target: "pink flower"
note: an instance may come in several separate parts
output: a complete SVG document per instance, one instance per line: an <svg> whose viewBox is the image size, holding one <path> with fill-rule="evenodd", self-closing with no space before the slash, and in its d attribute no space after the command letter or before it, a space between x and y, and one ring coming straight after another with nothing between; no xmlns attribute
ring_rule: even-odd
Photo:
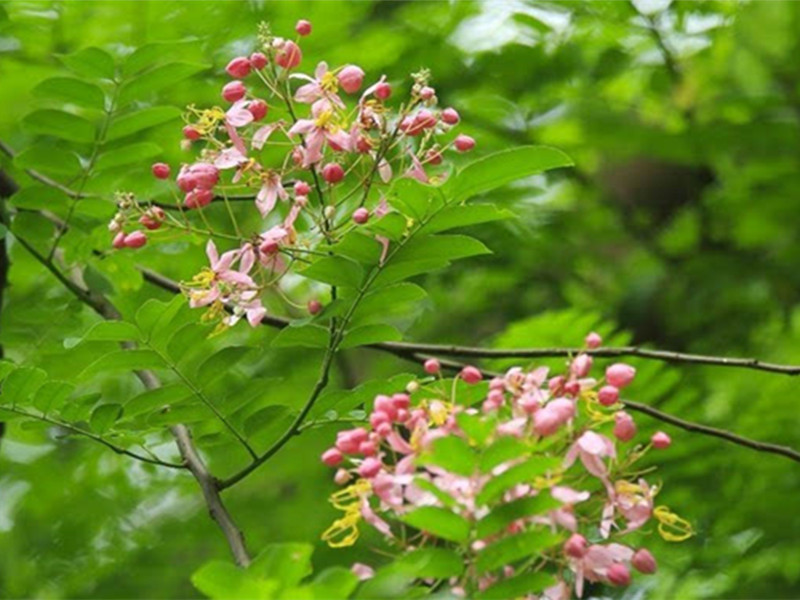
<svg viewBox="0 0 800 600"><path fill-rule="evenodd" d="M607 466L603 459L608 457L612 458L616 456L613 442L603 435L590 431L586 431L571 447L567 452L564 463L564 468L567 469L575 462L576 458L580 459L586 469L594 476L606 481L608 470Z"/></svg>
<svg viewBox="0 0 800 600"><path fill-rule="evenodd" d="M354 563L351 568L351 570L357 577L361 581L363 581L372 578L374 575L374 570L369 566L362 563ZM310 24L308 31L310 34ZM308 35L306 34L300 34L303 35ZM299 28L299 22L298 25Z"/></svg>
<svg viewBox="0 0 800 600"><path fill-rule="evenodd" d="M372 457L366 457L358 469L358 472L361 477L368 478L373 478L379 473L383 466L382 462L378 458Z"/></svg>
<svg viewBox="0 0 800 600"><path fill-rule="evenodd" d="M261 175L262 186L256 196L255 203L262 217L266 217L274 208L278 198L282 200L288 200L289 196L282 184L280 174L274 171L269 171Z"/></svg>
<svg viewBox="0 0 800 600"><path fill-rule="evenodd" d="M575 575L575 589L577 597L582 597L583 593L584 580L595 581L607 580L610 569L614 566L630 560L633 554L633 550L620 544L613 543L606 545L593 545L589 547L585 555L579 559L572 559L569 564ZM614 578L619 581L621 574L615 569Z"/></svg>
<svg viewBox="0 0 800 600"><path fill-rule="evenodd" d="M314 77L312 78L304 74L292 74L291 78L309 81L297 89L294 96L295 101L308 104L312 104L321 99L327 100L332 104L339 108L344 109L345 105L336 93L337 79L333 72L329 71L328 66L326 62L320 62L315 69Z"/></svg>
<svg viewBox="0 0 800 600"><path fill-rule="evenodd" d="M634 378L636 371L635 367L622 363L616 363L607 368L606 373L606 378L609 384L618 388L622 388L630 384Z"/></svg>
<svg viewBox="0 0 800 600"><path fill-rule="evenodd" d="M305 168L322 160L322 149L326 139L331 146L347 151L351 149L351 137L334 122L332 109L330 103L325 100L319 100L312 105L312 119L300 119L292 126L288 132L290 136L301 134L305 136L306 148L302 163Z"/></svg>
<svg viewBox="0 0 800 600"><path fill-rule="evenodd" d="M245 272L234 270L233 265L239 257L241 253L239 249L226 252L220 256L213 241L209 240L206 247L206 251L210 264L210 270L213 275L209 286L204 289L191 289L189 295L191 308L206 306L217 300L224 301L232 295L236 289L241 290L248 290L256 287L255 283Z"/></svg>

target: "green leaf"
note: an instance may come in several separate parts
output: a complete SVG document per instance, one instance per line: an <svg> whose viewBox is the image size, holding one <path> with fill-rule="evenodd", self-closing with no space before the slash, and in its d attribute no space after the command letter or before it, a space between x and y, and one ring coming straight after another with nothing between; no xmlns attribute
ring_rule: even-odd
<svg viewBox="0 0 800 600"><path fill-rule="evenodd" d="M177 83L208 68L208 66L203 64L183 62L171 62L153 68L126 83L120 90L118 102L121 107L133 101L141 99L150 94Z"/></svg>
<svg viewBox="0 0 800 600"><path fill-rule="evenodd" d="M106 372L131 372L135 370L148 369L163 369L165 365L159 355L151 350L143 349L126 349L106 354L88 366L79 376L82 379L86 379L94 375Z"/></svg>
<svg viewBox="0 0 800 600"><path fill-rule="evenodd" d="M76 387L69 383L61 381L48 381L41 386L36 392L33 398L33 406L37 409L46 414L50 411L57 411L64 405Z"/></svg>
<svg viewBox="0 0 800 600"><path fill-rule="evenodd" d="M557 509L561 504L546 491L542 491L539 495L532 497L525 497L497 506L477 523L477 538L482 539L501 531L513 522L517 520Z"/></svg>
<svg viewBox="0 0 800 600"><path fill-rule="evenodd" d="M411 551L398 558L395 564L398 569L420 578L428 578L443 579L460 576L464 569L464 559L452 549L433 547L431 548L423 548Z"/></svg>
<svg viewBox="0 0 800 600"><path fill-rule="evenodd" d="M0 403L15 405L20 404L27 405L32 401L34 395L47 379L47 373L41 369L33 367L22 367L14 370L7 375L0 390Z"/></svg>
<svg viewBox="0 0 800 600"><path fill-rule="evenodd" d="M500 496L508 489L518 484L532 482L535 478L548 472L558 469L562 462L560 458L536 456L527 461L512 467L500 474L488 480L478 495L476 501L478 505L485 505L490 503Z"/></svg>
<svg viewBox="0 0 800 600"><path fill-rule="evenodd" d="M512 436L501 436L490 446L482 453L479 463L480 470L484 473L488 473L497 466L505 462L521 457L530 451L529 447L522 441Z"/></svg>
<svg viewBox="0 0 800 600"><path fill-rule="evenodd" d="M12 372L18 368L13 362L4 359L0 359L0 383Z"/></svg>
<svg viewBox="0 0 800 600"><path fill-rule="evenodd" d="M514 215L509 211L504 209L499 209L495 206L490 204L470 204L466 205L459 204L452 206L448 206L439 212L420 228L420 232L428 234L500 220L507 219Z"/></svg>
<svg viewBox="0 0 800 600"><path fill-rule="evenodd" d="M227 346L207 357L197 370L195 375L196 383L202 387L208 386L222 376L234 369L237 363L243 359L254 350L252 346Z"/></svg>
<svg viewBox="0 0 800 600"><path fill-rule="evenodd" d="M422 183L412 178L405 177L395 180L389 193L389 203L402 213L418 221L423 219L427 215L433 204L442 203L437 188Z"/></svg>
<svg viewBox="0 0 800 600"><path fill-rule="evenodd" d="M162 148L157 144L150 142L139 142L116 148L100 154L95 164L95 170L99 171L131 164L134 163L143 163L147 160L161 154Z"/></svg>
<svg viewBox="0 0 800 600"><path fill-rule="evenodd" d="M169 325L187 304L185 298L177 294L173 299L168 302L151 299L145 302L137 311L135 315L135 321L148 340L155 345L161 345L172 335Z"/></svg>
<svg viewBox="0 0 800 600"><path fill-rule="evenodd" d="M506 600L509 598L517 598L528 597L533 594L536 594L555 584L557 580L552 574L540 571L538 572L527 572L502 580L476 595L476 599L481 600Z"/></svg>
<svg viewBox="0 0 800 600"><path fill-rule="evenodd" d="M173 59L179 55L183 55L186 50L192 50L200 51L199 47L201 42L198 38L184 40L163 42L154 42L143 45L137 48L129 55L125 59L123 63L122 70L123 75L127 77L135 74L160 62L166 62L166 60Z"/></svg>
<svg viewBox="0 0 800 600"><path fill-rule="evenodd" d="M244 433L248 438L252 438L259 434L269 433L274 429L280 428L283 432L283 424L293 412L289 407L279 404L275 404L264 407L247 418L244 424Z"/></svg>
<svg viewBox="0 0 800 600"><path fill-rule="evenodd" d="M80 173L82 167L78 158L74 153L56 148L49 144L36 144L22 151L14 159L14 165L21 169L31 169L54 175L74 176Z"/></svg>
<svg viewBox="0 0 800 600"><path fill-rule="evenodd" d="M343 600L348 599L358 585L359 581L357 577L351 570L344 567L330 567L320 572L308 586L312 593L313 598L331 600Z"/></svg>
<svg viewBox="0 0 800 600"><path fill-rule="evenodd" d="M101 434L107 431L122 415L123 409L121 405L117 404L103 404L93 409L89 423L92 430Z"/></svg>
<svg viewBox="0 0 800 600"><path fill-rule="evenodd" d="M469 539L470 525L467 520L448 509L439 507L425 506L416 509L400 517L404 523L443 539L459 543L464 543Z"/></svg>
<svg viewBox="0 0 800 600"><path fill-rule="evenodd" d="M406 304L420 301L427 296L425 290L416 284L404 282L374 290L365 295L354 312L353 321L374 314L383 316L398 309L402 310Z"/></svg>
<svg viewBox="0 0 800 600"><path fill-rule="evenodd" d="M562 537L543 528L503 538L483 549L478 555L476 561L476 566L478 573L484 573L510 564L522 558L531 558L559 543Z"/></svg>
<svg viewBox="0 0 800 600"><path fill-rule="evenodd" d="M341 286L358 288L363 278L363 271L360 265L353 261L343 257L334 256L332 257L326 257L316 261L306 269L300 271L300 274L307 278L322 282L334 286Z"/></svg>
<svg viewBox="0 0 800 600"><path fill-rule="evenodd" d="M459 505L455 499L446 492L429 480L422 477L417 477L414 481L415 486L434 495L439 501L447 507L454 509L457 509Z"/></svg>
<svg viewBox="0 0 800 600"><path fill-rule="evenodd" d="M260 580L251 576L248 572L224 561L210 561L191 575L191 583L201 592L213 600L268 600L274 598L280 584L275 581Z"/></svg>
<svg viewBox="0 0 800 600"><path fill-rule="evenodd" d="M373 289L375 289L407 279L414 276L435 271L447 267L450 263L446 260L435 258L424 260L409 261L397 263L393 261L386 266L373 281Z"/></svg>
<svg viewBox="0 0 800 600"><path fill-rule="evenodd" d="M455 435L451 435L434 440L429 450L422 454L419 460L423 464L432 464L457 474L465 476L472 476L475 470L477 457L475 452L464 439Z"/></svg>
<svg viewBox="0 0 800 600"><path fill-rule="evenodd" d="M332 252L336 255L345 257L360 263L369 265L378 264L382 250L381 244L372 236L365 235L357 231L352 231L347 234L335 245L329 247Z"/></svg>
<svg viewBox="0 0 800 600"><path fill-rule="evenodd" d="M13 206L20 208L34 210L56 210L65 209L68 204L68 197L60 191L54 188L42 185L31 185L21 189L11 197L10 202Z"/></svg>
<svg viewBox="0 0 800 600"><path fill-rule="evenodd" d="M433 259L449 261L484 254L492 253L483 243L476 239L465 235L429 235L427 236L416 236L403 246L394 256L392 260L394 264L405 262L413 262Z"/></svg>
<svg viewBox="0 0 800 600"><path fill-rule="evenodd" d="M300 346L314 348L327 348L329 341L329 331L326 327L310 324L299 326L289 326L282 329L271 342L271 346L276 348Z"/></svg>
<svg viewBox="0 0 800 600"><path fill-rule="evenodd" d="M114 60L107 52L95 47L88 47L68 55L60 55L59 58L69 69L78 74L88 77L106 79L114 79L115 67Z"/></svg>
<svg viewBox="0 0 800 600"><path fill-rule="evenodd" d="M64 342L64 347L70 349L76 346L80 343L88 341L114 341L118 342L127 341L135 341L140 339L140 331L136 326L130 323L122 321L104 321L96 324L86 332L82 338L67 338Z"/></svg>
<svg viewBox="0 0 800 600"><path fill-rule="evenodd" d="M192 392L182 384L175 383L166 385L146 391L130 399L124 406L124 411L126 420L133 417L163 408L163 407L178 404L194 395Z"/></svg>
<svg viewBox="0 0 800 600"><path fill-rule="evenodd" d="M564 153L557 149L544 146L525 146L499 152L480 159L466 166L444 186L445 192L453 200L460 201L476 195L485 193L511 182L551 169L574 165L573 161Z"/></svg>
<svg viewBox="0 0 800 600"><path fill-rule="evenodd" d="M491 434L495 431L497 423L496 417L479 414L469 414L465 412L461 412L456 415L456 420L461 430L465 433L470 444L482 447Z"/></svg>
<svg viewBox="0 0 800 600"><path fill-rule="evenodd" d="M313 545L304 543L281 543L268 545L253 561L247 570L249 574L255 575L260 578L278 580L283 588L296 585L305 577L311 574L311 556L313 552Z"/></svg>
<svg viewBox="0 0 800 600"><path fill-rule="evenodd" d="M374 324L357 327L346 332L342 341L339 347L343 349L372 344L387 341L398 341L402 339L402 335L396 328L389 325L381 324Z"/></svg>
<svg viewBox="0 0 800 600"><path fill-rule="evenodd" d="M81 143L92 143L95 138L95 126L90 122L82 117L64 111L49 109L41 109L28 114L22 120L23 128L27 133L54 136L66 140Z"/></svg>
<svg viewBox="0 0 800 600"><path fill-rule="evenodd" d="M78 79L67 77L54 77L41 81L32 91L33 95L40 97L57 100L61 102L70 103L87 108L103 110L105 101L105 96L103 92L97 85Z"/></svg>
<svg viewBox="0 0 800 600"><path fill-rule="evenodd" d="M177 107L169 106L155 106L135 111L122 116L115 119L109 127L106 138L110 142L145 130L152 127L166 123L178 118L182 112Z"/></svg>
<svg viewBox="0 0 800 600"><path fill-rule="evenodd" d="M369 224L368 229L376 234L381 235L393 241L399 241L404 237L409 227L408 219L404 216L396 212L391 212Z"/></svg>

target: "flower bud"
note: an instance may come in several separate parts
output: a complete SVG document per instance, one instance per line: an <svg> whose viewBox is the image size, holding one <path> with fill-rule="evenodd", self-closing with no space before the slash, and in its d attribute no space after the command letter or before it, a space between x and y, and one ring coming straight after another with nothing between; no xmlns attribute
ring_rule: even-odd
<svg viewBox="0 0 800 600"><path fill-rule="evenodd" d="M576 397L580 392L580 385L578 381L571 381L564 384L563 389L565 395Z"/></svg>
<svg viewBox="0 0 800 600"><path fill-rule="evenodd" d="M334 482L338 485L343 485L349 482L352 478L350 472L345 469L338 469L334 477Z"/></svg>
<svg viewBox="0 0 800 600"><path fill-rule="evenodd" d="M410 415L409 411L405 409L398 409L397 414L396 421L400 423L404 423L409 419Z"/></svg>
<svg viewBox="0 0 800 600"><path fill-rule="evenodd" d="M376 476L380 471L383 465L379 459L372 457L364 458L364 460L357 470L360 476L368 479Z"/></svg>
<svg viewBox="0 0 800 600"><path fill-rule="evenodd" d="M462 134L461 134L455 138L454 142L454 146L458 152L466 152L472 150L475 146L475 141L472 137Z"/></svg>
<svg viewBox="0 0 800 600"><path fill-rule="evenodd" d="M570 366L570 370L575 377L581 378L586 377L590 371L593 363L592 357L584 353L581 353L573 360Z"/></svg>
<svg viewBox="0 0 800 600"><path fill-rule="evenodd" d="M135 231L124 236L124 246L130 248L139 248L143 246L147 243L147 237L143 232L139 231Z"/></svg>
<svg viewBox="0 0 800 600"><path fill-rule="evenodd" d="M154 163L151 168L154 176L159 179L167 179L170 175L170 168L168 164L161 162L157 163Z"/></svg>
<svg viewBox="0 0 800 600"><path fill-rule="evenodd" d="M259 250L262 254L267 255L274 255L279 251L280 247L277 241L272 239L268 239L261 243Z"/></svg>
<svg viewBox="0 0 800 600"><path fill-rule="evenodd" d="M365 136L361 135L357 138L355 146L357 151L362 154L367 153L372 149L372 144L369 138Z"/></svg>
<svg viewBox="0 0 800 600"><path fill-rule="evenodd" d="M547 436L556 433L563 423L561 417L557 412L546 408L536 411L533 418L534 424L534 429L537 434L541 436Z"/></svg>
<svg viewBox="0 0 800 600"><path fill-rule="evenodd" d="M651 438L651 442L654 448L659 449L666 449L670 447L671 443L671 439L669 435L664 432L660 431L654 434Z"/></svg>
<svg viewBox="0 0 800 600"><path fill-rule="evenodd" d="M460 371L460 376L464 382L471 385L476 384L482 380L482 375L481 371L477 368L473 366L466 366Z"/></svg>
<svg viewBox="0 0 800 600"><path fill-rule="evenodd" d="M423 366L426 373L433 375L439 373L441 369L441 365L439 361L435 358L430 358L425 361Z"/></svg>
<svg viewBox="0 0 800 600"><path fill-rule="evenodd" d="M376 454L377 448L375 443L370 441L365 441L360 444L358 452L366 456L373 456Z"/></svg>
<svg viewBox="0 0 800 600"><path fill-rule="evenodd" d="M391 85L384 81L378 83L375 88L374 93L377 99L384 100L388 99L391 95Z"/></svg>
<svg viewBox="0 0 800 600"><path fill-rule="evenodd" d="M318 300L314 299L308 301L307 308L309 314L314 315L318 314L322 310L323 306Z"/></svg>
<svg viewBox="0 0 800 600"><path fill-rule="evenodd" d="M185 208L190 209L194 209L204 207L212 202L214 195L212 191L207 189L196 189L186 194L184 201Z"/></svg>
<svg viewBox="0 0 800 600"><path fill-rule="evenodd" d="M298 66L302 59L302 53L299 46L293 41L290 40L285 42L277 53L275 60L278 65L285 69L289 70Z"/></svg>
<svg viewBox="0 0 800 600"><path fill-rule="evenodd" d="M236 57L229 62L225 70L232 77L238 79L242 79L248 76L251 70L251 61L246 57Z"/></svg>
<svg viewBox="0 0 800 600"><path fill-rule="evenodd" d="M139 218L138 222L142 225L149 230L155 230L160 228L162 224L162 221L156 218L151 214L145 213Z"/></svg>
<svg viewBox="0 0 800 600"><path fill-rule="evenodd" d="M631 576L627 567L621 563L615 563L608 568L606 576L608 580L612 585L619 586L626 586L630 584L631 580Z"/></svg>
<svg viewBox="0 0 800 600"><path fill-rule="evenodd" d="M567 398L556 398L548 403L546 408L557 413L562 422L563 423L573 418L576 413L576 409L575 402Z"/></svg>
<svg viewBox="0 0 800 600"><path fill-rule="evenodd" d="M385 423L390 423L391 419L389 415L381 411L376 410L370 414L369 419L370 424L373 429L377 430L379 426Z"/></svg>
<svg viewBox="0 0 800 600"><path fill-rule="evenodd" d="M296 195L301 196L306 196L310 193L311 189L308 183L301 180L297 180L294 185L294 191Z"/></svg>
<svg viewBox="0 0 800 600"><path fill-rule="evenodd" d="M432 99L435 95L435 89L429 86L425 86L420 89L419 94L422 99L427 101Z"/></svg>
<svg viewBox="0 0 800 600"><path fill-rule="evenodd" d="M349 431L348 431L338 433L335 445L336 449L342 453L347 454L351 454L356 453L361 442L360 440L353 439Z"/></svg>
<svg viewBox="0 0 800 600"><path fill-rule="evenodd" d="M325 219L331 220L335 217L336 213L336 207L332 205L327 205L323 210L323 214Z"/></svg>
<svg viewBox="0 0 800 600"><path fill-rule="evenodd" d="M618 388L622 388L630 384L634 378L636 371L635 367L622 363L616 363L606 368L606 378L609 384Z"/></svg>
<svg viewBox="0 0 800 600"><path fill-rule="evenodd" d="M590 332L585 339L585 343L588 348L593 349L599 347L602 343L602 337L598 333L594 332Z"/></svg>
<svg viewBox="0 0 800 600"><path fill-rule="evenodd" d="M441 121L448 125L453 125L457 124L460 120L460 114L453 108L449 107L444 109L441 113Z"/></svg>
<svg viewBox="0 0 800 600"><path fill-rule="evenodd" d="M196 140L200 138L200 134L193 126L187 125L181 130L185 138L192 141Z"/></svg>
<svg viewBox="0 0 800 600"><path fill-rule="evenodd" d="M553 377L548 380L548 389L552 395L556 395L560 394L565 383L566 379L562 374L557 376Z"/></svg>
<svg viewBox="0 0 800 600"><path fill-rule="evenodd" d="M573 533L564 545L564 550L567 555L574 558L582 558L586 553L588 549L588 543L585 537L577 533Z"/></svg>
<svg viewBox="0 0 800 600"><path fill-rule="evenodd" d="M619 390L615 387L610 385L606 385L601 388L598 393L598 399L600 403L604 406L611 406L618 402L619 396Z"/></svg>
<svg viewBox="0 0 800 600"><path fill-rule="evenodd" d="M427 163L435 166L441 164L443 158L441 152L435 149L429 149L425 155Z"/></svg>
<svg viewBox="0 0 800 600"><path fill-rule="evenodd" d="M644 574L652 574L656 572L657 568L657 562L651 553L646 548L641 548L635 552L631 560L632 566L640 572Z"/></svg>
<svg viewBox="0 0 800 600"><path fill-rule="evenodd" d="M250 57L250 63L253 68L260 70L264 68L268 63L268 58L263 53L259 52L253 52Z"/></svg>
<svg viewBox="0 0 800 600"><path fill-rule="evenodd" d="M242 99L246 93L246 89L244 85L241 81L236 80L228 83L222 88L222 97L229 102L235 102Z"/></svg>
<svg viewBox="0 0 800 600"><path fill-rule="evenodd" d="M330 448L323 453L321 457L322 462L327 466L332 467L339 465L343 460L343 455L339 449L335 448Z"/></svg>
<svg viewBox="0 0 800 600"><path fill-rule="evenodd" d="M420 387L419 383L416 381L412 381L408 383L406 387L406 391L410 394L412 394L418 391Z"/></svg>
<svg viewBox="0 0 800 600"><path fill-rule="evenodd" d="M374 406L375 413L382 413L386 415L391 422L396 417L397 409L390 397L385 395L379 395L375 397Z"/></svg>
<svg viewBox="0 0 800 600"><path fill-rule="evenodd" d="M631 440L635 436L637 429L632 417L627 413L623 411L618 411L614 416L615 424L613 430L613 435L621 441L626 442Z"/></svg>
<svg viewBox="0 0 800 600"><path fill-rule="evenodd" d="M312 25L308 20L302 19L297 21L295 28L295 30L299 36L308 36L312 31Z"/></svg>
<svg viewBox="0 0 800 600"><path fill-rule="evenodd" d="M368 210L364 207L360 207L353 212L352 218L355 223L360 224L365 224L369 220L370 214Z"/></svg>
<svg viewBox="0 0 800 600"><path fill-rule="evenodd" d="M328 163L323 167L322 172L323 179L330 184L336 184L344 178L344 169L337 163Z"/></svg>
<svg viewBox="0 0 800 600"><path fill-rule="evenodd" d="M112 242L112 246L116 249L121 249L125 247L125 233L121 231L115 235Z"/></svg>
<svg viewBox="0 0 800 600"><path fill-rule="evenodd" d="M268 110L268 106L266 102L259 99L260 100L255 100L249 103L247 110L252 114L255 121L258 121L264 118L267 114Z"/></svg>
<svg viewBox="0 0 800 600"><path fill-rule="evenodd" d="M361 88L364 77L364 72L360 67L353 65L348 65L341 70L338 75L338 80L340 85L344 91L350 94L357 92Z"/></svg>

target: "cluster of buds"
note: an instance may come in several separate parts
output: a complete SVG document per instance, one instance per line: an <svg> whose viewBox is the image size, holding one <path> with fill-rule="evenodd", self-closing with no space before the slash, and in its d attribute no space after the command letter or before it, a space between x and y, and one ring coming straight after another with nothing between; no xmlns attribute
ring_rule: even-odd
<svg viewBox="0 0 800 600"><path fill-rule="evenodd" d="M363 426L339 432L334 445L322 454L322 463L337 470L333 480L342 487L330 499L344 513L322 536L333 547L352 545L358 538L362 519L381 533L389 544L404 551L434 546L449 546L467 560L496 544L513 537L541 532L552 535L552 544L538 554L477 572L470 568L447 582L456 596L487 589L531 567L553 574L552 585L537 598L560 599L583 594L586 581L618 586L630 585L632 569L646 575L657 571L656 561L649 549L624 544L624 538L653 520L665 541L682 541L693 534L691 525L665 507L654 505L659 488L648 483L638 462L652 449L663 450L672 444L666 432L656 432L646 444L635 444L636 426L618 396L635 380L635 367L619 362L608 367L600 380L591 376L593 358L584 351L570 360L565 373L551 376L546 366L529 370L513 368L487 382L478 368L468 365L451 381L443 379L437 359L426 360L423 370L432 377L412 381L404 392L377 396ZM405 531L407 516L422 507L435 507L454 513L475 530L459 545L422 528L416 537ZM599 390L614 388L615 402L599 401ZM602 339L594 333L587 337L586 348L598 347ZM480 526L499 518L500 526ZM460 396L471 398L466 405Z"/></svg>
<svg viewBox="0 0 800 600"><path fill-rule="evenodd" d="M302 39L312 33L312 24L304 19L296 24L294 40L275 36L263 25L259 31L259 46L251 53L231 58L224 70L229 79L220 90L221 105L208 108L188 107L183 130L185 150L200 149L193 159L177 167L161 163L152 165L153 177L168 182L174 179L173 194L174 208L182 218L165 217L147 205L133 204L142 226L151 232L160 227L194 233L199 229L227 240L238 240L238 246L230 250L240 258L254 256L245 262L249 278L260 283L247 289L258 296L274 288L292 268L298 255L306 257L319 243L333 244L355 227L370 228L394 209L386 200L391 182L405 176L426 183L441 183L450 171L443 164L447 151L467 152L476 146L472 138L454 131L462 119L453 107L441 107L427 70L413 74L409 92L400 95L384 74L369 82L367 73L355 63L332 67L320 61L311 73L303 72ZM264 226L249 232L237 222L237 214L248 223L254 222L230 207L228 195L250 196ZM214 210L212 204L227 205L232 224L232 231L214 232L203 211ZM120 222L116 223L114 247L135 247L148 239L144 232L139 232L128 242L127 234L119 239ZM371 235L383 246L382 261L391 242L376 232ZM205 276L186 284L191 299L199 281L206 285ZM203 227L191 224L197 212ZM131 222L131 215L123 211L122 221ZM265 154L275 162L264 163ZM215 304L214 315L222 314Z"/></svg>
<svg viewBox="0 0 800 600"><path fill-rule="evenodd" d="M146 229L152 231L160 228L166 219L166 215L163 209L158 206L150 206L144 209L138 205L131 194L119 194L117 201L118 211L109 223L108 228L113 235L112 245L115 249L132 248L139 248L147 244L147 234L138 228L130 231L129 224L137 223L134 227L142 226Z"/></svg>

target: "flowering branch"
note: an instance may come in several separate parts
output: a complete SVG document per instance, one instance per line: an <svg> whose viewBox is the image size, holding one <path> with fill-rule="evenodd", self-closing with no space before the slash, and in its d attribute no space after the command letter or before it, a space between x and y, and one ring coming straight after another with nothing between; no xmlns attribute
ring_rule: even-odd
<svg viewBox="0 0 800 600"><path fill-rule="evenodd" d="M727 430L712 427L679 418L647 405L633 401L620 399L619 402L629 409L646 414L651 417L691 432L723 439L732 443L758 451L783 456L800 463L800 452L790 447L751 439L739 435ZM468 365L454 360L437 360L441 368L460 373ZM402 357L418 363L424 363L432 357L428 355L403 352ZM490 370L480 369L481 374L488 378L501 376L501 374ZM588 354L591 350L579 350L575 353L581 352Z"/></svg>

